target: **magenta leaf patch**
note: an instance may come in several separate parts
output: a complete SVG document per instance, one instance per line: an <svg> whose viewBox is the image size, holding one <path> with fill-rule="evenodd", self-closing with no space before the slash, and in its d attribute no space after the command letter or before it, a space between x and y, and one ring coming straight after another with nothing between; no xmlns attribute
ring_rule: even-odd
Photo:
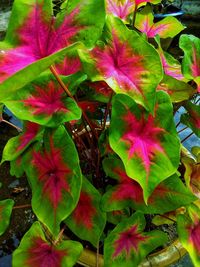
<svg viewBox="0 0 200 267"><path fill-rule="evenodd" d="M107 13L115 16L118 17L123 20L127 21L129 15L131 15L137 8L140 4L145 4L149 2L152 3L157 3L161 1L157 0L112 0L106 0L106 3Z"/></svg>
<svg viewBox="0 0 200 267"><path fill-rule="evenodd" d="M27 121L27 122L24 123L23 132L17 136L10 139L9 140L4 148L3 153L2 159L1 163L3 163L5 161L12 161L17 159L32 143L40 139L42 135L43 131L43 129L38 124Z"/></svg>
<svg viewBox="0 0 200 267"><path fill-rule="evenodd" d="M113 100L112 119L110 127L110 134L109 138L111 147L119 156L123 161L127 175L138 182L142 186L145 201L145 203L157 185L175 172L178 166L178 161L179 160L174 161L175 154L178 160L179 157L179 152L180 146L176 131L174 124L172 110L168 104L170 101L169 97L164 92L158 92L155 108L154 115L147 112L140 106L135 103L130 97L120 94L116 95ZM165 114L169 114L166 118Z"/></svg>
<svg viewBox="0 0 200 267"><path fill-rule="evenodd" d="M107 13L109 13L113 15L122 19L126 20L128 16L129 15L134 11L135 7L135 1L129 0L122 1L114 0L115 1L110 0L106 0Z"/></svg>
<svg viewBox="0 0 200 267"><path fill-rule="evenodd" d="M55 69L56 67L57 72L61 75L62 75L66 76L71 75L81 70L81 63L79 58L78 55L72 55L64 58L63 62L56 64Z"/></svg>
<svg viewBox="0 0 200 267"><path fill-rule="evenodd" d="M4 42L0 43L0 83L0 95L6 99L6 94L2 91L11 86L10 92L18 89L34 79L42 72L55 62L58 62L69 53L69 59L80 44L76 43L78 41L83 41L86 45L90 47L94 44L101 34L104 23L105 14L103 0L91 1L75 1L69 4L65 10L63 3L63 11L55 17L53 16L52 1L34 0L30 0L28 4L21 0L14 3L13 9L6 37ZM70 69L63 71L68 74L80 68L80 63L76 59ZM97 13L92 12L95 5ZM15 80L15 85L11 84L13 79ZM20 16L18 15L20 10Z"/></svg>
<svg viewBox="0 0 200 267"><path fill-rule="evenodd" d="M138 252L139 244L142 242L146 242L148 238L144 236L137 232L137 226L135 225L126 231L121 233L119 239L115 241L114 246L115 244L115 253L113 254L113 258L117 257L118 255L124 251L125 252L127 257L130 257L131 250L133 250L136 252Z"/></svg>
<svg viewBox="0 0 200 267"><path fill-rule="evenodd" d="M103 160L103 166L107 176L112 178L117 179L117 184L111 188L103 195L101 203L102 210L109 211L125 209L125 208L130 207L135 210L139 210L145 213L162 213L171 211L184 205L189 204L196 199L191 192L185 187L180 178L176 175L174 175L162 182L157 186L149 198L148 203L148 207L144 202L142 189L140 185L126 174L124 167L121 161L115 157L111 157ZM165 204L163 207L163 202Z"/></svg>
<svg viewBox="0 0 200 267"><path fill-rule="evenodd" d="M20 70L33 62L48 56L65 47L70 44L72 37L80 30L80 26L74 23L74 17L78 11L76 8L69 16L66 16L65 20L59 25L57 25L56 19L51 16L50 4L45 3L41 0L36 2L32 0L29 5L24 5L22 1L14 6L13 17L15 13L15 8L26 8L23 13L28 12L25 14L23 14L23 24L17 28L14 29L16 35L17 32L18 37L14 37L19 40L17 40L17 45L11 38L9 33L6 39L13 41L12 42L16 45L11 49L9 49L1 53L1 62L0 66L1 80L2 81L7 78L14 73Z"/></svg>
<svg viewBox="0 0 200 267"><path fill-rule="evenodd" d="M157 247L165 242L167 238L163 232L157 231L152 231L147 233L143 232L145 225L145 219L142 213L137 212L129 218L124 220L115 227L113 231L111 231L105 240L104 251L104 257L105 265L113 267L118 265L121 266L131 266L135 267L139 265L139 264L147 254Z"/></svg>
<svg viewBox="0 0 200 267"><path fill-rule="evenodd" d="M59 267L63 266L70 267L74 266L80 255L82 250L82 246L79 242L71 241L62 241L57 244L49 243L46 238L41 226L39 222L35 222L27 233L23 237L19 246L15 251L13 255L13 259L12 266L15 267L19 266L30 267L42 267L46 266L51 267Z"/></svg>
<svg viewBox="0 0 200 267"><path fill-rule="evenodd" d="M55 127L60 124L67 121L79 119L81 115L81 111L75 102L75 101L68 97L64 91L58 83L49 75L43 75L32 83L31 85L23 87L14 94L16 95L10 95L5 102L5 104L15 115L21 119L31 121L43 125L51 127ZM71 82L68 78L68 84L73 84L73 79L71 76Z"/></svg>
<svg viewBox="0 0 200 267"><path fill-rule="evenodd" d="M79 200L76 207L72 213L65 221L65 222L70 229L72 231L80 238L88 241L96 247L99 241L101 235L105 226L106 220L106 213L102 212L99 206L100 201L101 197L100 193L93 187L87 179L83 177L83 182Z"/></svg>
<svg viewBox="0 0 200 267"><path fill-rule="evenodd" d="M194 80L196 82L197 86L197 91L200 92L200 39L192 35L188 35L184 34L182 35L181 35L179 44L180 48L184 51L184 57L182 63L182 67L184 76L188 79L190 80Z"/></svg>
<svg viewBox="0 0 200 267"><path fill-rule="evenodd" d="M162 77L162 73L160 59L155 49L151 46L140 36L135 31L131 31L118 19L113 17L109 17L107 22L108 30L108 36L104 36L108 42L103 46L94 48L88 55L83 51L79 51L79 54L86 72L93 81L103 80L117 93L127 94L136 100L135 101L145 106L150 109L154 106L155 89Z"/></svg>
<svg viewBox="0 0 200 267"><path fill-rule="evenodd" d="M153 14L152 9L150 6L146 6L141 12L137 12L135 24L135 27L142 32L146 34L148 38L152 38L158 35L162 38L172 38L182 31L184 27L176 18L172 17L167 17L156 23L153 22L154 17Z"/></svg>
<svg viewBox="0 0 200 267"><path fill-rule="evenodd" d="M11 199L7 199L5 200L1 200L0 203L0 235L2 235L5 231L9 225L13 206L14 205L14 201Z"/></svg>
<svg viewBox="0 0 200 267"><path fill-rule="evenodd" d="M200 211L198 207L194 205L188 208L189 214L179 215L177 219L178 225L178 231L179 239L181 242L183 246L188 252L194 265L195 266L199 266L200 262L200 238L199 240L200 234L200 219L199 221Z"/></svg>
<svg viewBox="0 0 200 267"><path fill-rule="evenodd" d="M33 210L37 216L49 229L54 235L58 234L60 222L68 216L74 208L78 201L81 187L81 176L77 152L73 143L63 126L59 126L57 130L46 130L44 138L44 147L37 143L29 153L26 160L31 161L31 163L25 170L31 185L33 192L32 204ZM45 219L48 215L48 221ZM68 155L70 150L70 158Z"/></svg>

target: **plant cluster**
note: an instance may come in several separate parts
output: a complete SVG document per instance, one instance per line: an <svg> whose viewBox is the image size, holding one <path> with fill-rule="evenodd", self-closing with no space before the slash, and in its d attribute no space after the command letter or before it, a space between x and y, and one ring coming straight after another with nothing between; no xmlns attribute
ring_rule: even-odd
<svg viewBox="0 0 200 267"><path fill-rule="evenodd" d="M181 141L177 129L182 122L184 128L189 127L196 136L200 137L200 113L198 93L200 89L200 39L192 35L181 34L179 44L182 57L176 57L164 50L165 40L176 36L185 28L176 18L168 17L155 23L151 6L158 4L160 0L65 0L54 17L52 0L15 0L5 40L0 43L0 93L1 111L5 105L23 124L23 129L19 130L19 135L10 139L4 149L1 162L10 161L10 173L19 178L25 172L32 191L32 209L38 219L23 237L19 246L13 254L13 267L31 267L35 266L64 267L74 266L82 251L82 244L77 241L66 240L64 233L66 228L71 230L79 239L89 241L94 248L103 247L104 265L108 267L123 266L137 266L150 253L167 242L167 234L159 230L145 231L146 220L150 214L155 224L176 222L180 241L190 254L195 266L200 265L200 187L199 164L200 158L199 147L193 147L190 153L182 144L188 136ZM9 224L14 201L10 199L0 201L0 235L4 232ZM180 121L175 125L174 117L181 107L185 110Z"/></svg>

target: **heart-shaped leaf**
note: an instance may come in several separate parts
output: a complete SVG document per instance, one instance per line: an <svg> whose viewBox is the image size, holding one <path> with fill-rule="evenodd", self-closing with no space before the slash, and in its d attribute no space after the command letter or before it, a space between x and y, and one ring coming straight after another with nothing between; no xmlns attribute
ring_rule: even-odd
<svg viewBox="0 0 200 267"><path fill-rule="evenodd" d="M17 117L23 120L27 120L43 125L50 127L55 127L59 125L64 122L72 120L80 119L81 115L81 111L75 102L75 101L68 97L64 91L58 83L49 75L46 75L36 80L30 85L30 84L22 88L16 92L14 96L11 94L4 103ZM68 78L68 83L70 83L70 79Z"/></svg>
<svg viewBox="0 0 200 267"><path fill-rule="evenodd" d="M187 100L195 94L196 90L191 86L187 83L181 80L176 80L178 79L171 77L173 76L164 75L163 79L160 83L157 88L157 91L160 90L167 92L170 97L170 98L173 103L177 103L182 101Z"/></svg>
<svg viewBox="0 0 200 267"><path fill-rule="evenodd" d="M0 96L5 97L4 90L14 91L26 84L38 76L41 72L45 70L52 64L65 56L69 52L75 51L78 45L70 46L74 41L81 40L90 46L96 41L101 33L104 22L104 16L105 14L103 0L91 1L83 1L77 0L67 1L67 8L63 7L63 11L56 18L52 16L53 13L51 0L31 0L28 2L25 0L19 0L14 3L10 21L5 41L0 44L1 51L0 56L1 61L0 66L0 82L6 81L0 85ZM95 14L92 11L95 7L97 8ZM11 79L9 77L16 73Z"/></svg>
<svg viewBox="0 0 200 267"><path fill-rule="evenodd" d="M83 181L82 188L80 195L79 201L76 207L72 213L65 221L65 222L70 229L72 231L80 238L88 241L92 243L96 247L97 247L99 240L105 226L106 220L106 214L100 210L99 203L100 203L101 195L92 185L87 179L83 177Z"/></svg>
<svg viewBox="0 0 200 267"><path fill-rule="evenodd" d="M24 164L27 164L26 173L31 185L33 195L32 202L33 211L37 216L48 228L54 235L58 235L60 222L65 219L72 211L75 207L78 201L81 188L82 179L77 151L73 142L63 126L61 126L56 129L47 129L44 136L44 144L36 144L28 154Z"/></svg>
<svg viewBox="0 0 200 267"><path fill-rule="evenodd" d="M17 267L21 266L26 267L42 267L46 266L51 267L62 267L60 266L70 267L74 266L80 255L82 251L82 245L78 242L72 241L66 240L68 241L63 241L58 244L52 244L48 242L43 231L41 226L39 222L35 222L29 230L23 237L19 246L13 254L12 265L13 267Z"/></svg>
<svg viewBox="0 0 200 267"><path fill-rule="evenodd" d="M143 232L145 225L145 219L142 213L138 212L129 218L124 220L115 227L113 231L110 232L108 236L105 240L104 251L104 256L105 266L115 267L119 266L134 267L138 266L141 261L153 250L167 241L167 237L166 234L160 231L152 231L147 233Z"/></svg>
<svg viewBox="0 0 200 267"><path fill-rule="evenodd" d="M0 201L0 235L2 235L4 233L10 222L10 219L14 202L12 199L8 199Z"/></svg>
<svg viewBox="0 0 200 267"><path fill-rule="evenodd" d="M194 133L199 137L200 137L200 106L192 103L193 102L188 101L184 106L187 112L181 115L181 122L190 128L191 128Z"/></svg>
<svg viewBox="0 0 200 267"><path fill-rule="evenodd" d="M200 219L199 221L200 215L200 210L195 206L193 206L191 212L194 214L191 216L187 215L189 214L179 215L177 219L178 225L178 231L179 239L181 242L184 248L188 251L193 263L195 267L198 267L200 264L200 242L199 238L200 234Z"/></svg>
<svg viewBox="0 0 200 267"><path fill-rule="evenodd" d="M94 81L103 80L117 93L121 93L126 94L133 98L137 102L152 110L154 105L156 87L162 78L162 70L159 56L156 50L134 31L130 31L118 18L110 17L107 20L107 27L106 36L107 42L104 47L100 46L93 49L90 53L82 50L79 53L85 70L89 77Z"/></svg>
<svg viewBox="0 0 200 267"><path fill-rule="evenodd" d="M128 21L128 17L134 12L136 12L137 7L142 4L151 3L156 4L160 2L160 0L106 0L106 9L108 14L111 14L125 21Z"/></svg>
<svg viewBox="0 0 200 267"><path fill-rule="evenodd" d="M18 156L21 155L28 146L34 142L41 139L42 134L44 129L39 126L38 124L30 122L25 122L24 125L23 133L17 136L10 139L9 140L5 146L3 152L2 160L1 163L2 163L5 161L12 161L16 159L17 159Z"/></svg>
<svg viewBox="0 0 200 267"><path fill-rule="evenodd" d="M172 38L174 37L184 29L184 26L174 17L170 16L163 19L158 22L155 23L153 22L154 18L152 11L152 8L149 6L145 6L142 11L138 12L136 16L135 27L142 32L146 34L148 38L152 38L158 35L162 38Z"/></svg>
<svg viewBox="0 0 200 267"><path fill-rule="evenodd" d="M199 93L200 91L200 40L199 38L192 35L188 35L185 34L181 35L179 44L180 48L184 51L184 57L182 63L182 67L184 76L188 79L190 80L194 80L197 84L197 89Z"/></svg>
<svg viewBox="0 0 200 267"><path fill-rule="evenodd" d="M126 170L127 175L138 182L141 186L143 190L145 202L159 183L171 175L175 173L179 163L180 144L174 123L171 103L169 98L165 93L161 91L157 93L154 116L146 111L133 100L129 97L125 95L119 94L113 97L112 115L109 138L111 147L119 156L122 160Z"/></svg>
<svg viewBox="0 0 200 267"><path fill-rule="evenodd" d="M163 68L165 74L174 78L178 80L180 80L187 81L185 77L183 76L180 62L176 59L170 54L165 51L163 51L160 40L160 38L161 37L157 36L154 38L158 46L158 48L157 50L160 56L161 62L162 62Z"/></svg>
<svg viewBox="0 0 200 267"><path fill-rule="evenodd" d="M117 184L111 188L103 195L101 203L102 209L106 211L120 210L129 207L133 208L135 210L139 210L145 213L152 214L158 213L162 214L173 210L185 205L189 204L196 200L192 193L187 189L176 174L167 179L159 184L155 189L152 194L149 198L148 203L148 207L145 203L143 197L143 192L141 186L134 180L127 176L124 167L120 159L113 157L112 158L108 158L103 161L103 166L107 176L117 179Z"/></svg>
<svg viewBox="0 0 200 267"><path fill-rule="evenodd" d="M197 197L200 198L200 174L199 176L200 170L200 158L198 158L198 153L200 153L200 148L198 147L193 147L192 151L193 151L197 150L194 156L185 156L181 158L186 170L185 171L184 177L186 182L186 184Z"/></svg>

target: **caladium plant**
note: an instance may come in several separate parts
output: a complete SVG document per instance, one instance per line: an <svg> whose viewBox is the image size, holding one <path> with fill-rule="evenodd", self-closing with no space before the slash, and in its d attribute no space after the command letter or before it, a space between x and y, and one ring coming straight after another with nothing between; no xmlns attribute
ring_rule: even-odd
<svg viewBox="0 0 200 267"><path fill-rule="evenodd" d="M32 192L31 208L37 219L25 234L13 255L12 267L30 266L73 267L77 261L81 264L83 246L97 251L97 265L102 266L98 254L103 253L104 267L125 266L137 266L152 252L159 247L165 246L168 241L167 235L161 231L155 230L155 225L177 223L180 240L189 253L196 267L200 263L200 241L198 237L200 230L200 207L199 150L197 145L188 152L182 144L193 134L199 138L200 116L199 106L200 62L200 39L194 36L185 34L180 37L180 47L184 53L182 63L179 55L171 55L163 46L163 39L177 37L185 27L176 18L167 18L158 22L154 22L152 7L162 1L156 0L113 0L63 0L59 10L53 11L53 0L15 0L5 40L0 43L0 121L18 129L19 133L8 141L3 150L1 164L10 161L10 174L19 178L25 173ZM7 199L1 199L0 204L0 235L5 232L10 220L15 220L12 208L22 208L27 205L16 206L11 196ZM22 123L21 129L6 118L4 108L8 108ZM182 139L179 134L190 127L190 134ZM175 121L180 110L185 110L179 121ZM2 190L6 190L3 179L0 184Z"/></svg>

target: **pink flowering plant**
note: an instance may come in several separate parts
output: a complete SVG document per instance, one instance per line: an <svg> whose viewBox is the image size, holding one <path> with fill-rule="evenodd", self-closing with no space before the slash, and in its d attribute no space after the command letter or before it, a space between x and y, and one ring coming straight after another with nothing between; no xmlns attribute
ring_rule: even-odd
<svg viewBox="0 0 200 267"><path fill-rule="evenodd" d="M1 163L9 160L11 174L19 178L25 172L32 191L32 209L37 219L22 239L20 244L13 254L13 267L62 267L74 266L82 253L84 241L88 241L93 251L101 245L105 267L124 266L137 266L149 254L157 248L164 246L168 239L167 234L159 230L148 230L145 226L150 217L156 225L172 221L176 224L179 239L190 255L195 267L200 265L200 149L196 146L189 152L183 147L188 136L182 140L179 136L178 128L181 122L184 128L190 128L195 136L200 137L200 109L198 105L200 88L200 39L192 35L180 35L179 47L182 57L172 55L163 48L166 38L173 38L185 28L176 18L168 17L155 23L151 7L161 2L157 0L142 1L138 0L64 0L58 13L54 16L52 0L15 0L5 40L0 43L0 102L24 123L20 133L8 141L3 151ZM14 203L12 199L0 200L0 234L4 233L9 224ZM174 117L180 108L184 108L184 113L176 126ZM77 238L74 242L66 238L67 231L72 231Z"/></svg>

